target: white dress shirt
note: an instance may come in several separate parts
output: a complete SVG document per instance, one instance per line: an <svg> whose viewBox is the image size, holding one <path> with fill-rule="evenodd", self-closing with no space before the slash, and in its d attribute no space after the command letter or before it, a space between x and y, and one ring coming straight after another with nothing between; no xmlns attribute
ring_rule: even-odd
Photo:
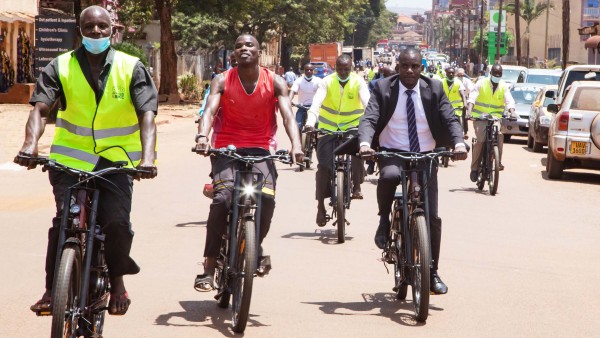
<svg viewBox="0 0 600 338"><path fill-rule="evenodd" d="M408 97L406 93L407 88L400 82L399 85L399 92L398 101L394 112L390 120L379 136L379 143L381 147L400 150L409 151L410 147L406 106ZM419 142L421 152L427 152L431 151L435 148L436 144L428 124L420 95L420 87L418 83L414 88L411 97L414 103L417 131Z"/></svg>
<svg viewBox="0 0 600 338"><path fill-rule="evenodd" d="M314 126L318 120L321 106L326 97L328 89L326 81L320 81L316 94L313 98L311 107L308 112L307 120L305 125L310 126ZM366 83L363 79L359 77L359 98L364 109L367 105L370 97L370 93ZM343 97L344 88L340 84L340 93ZM335 76L335 72L334 74L328 76Z"/></svg>

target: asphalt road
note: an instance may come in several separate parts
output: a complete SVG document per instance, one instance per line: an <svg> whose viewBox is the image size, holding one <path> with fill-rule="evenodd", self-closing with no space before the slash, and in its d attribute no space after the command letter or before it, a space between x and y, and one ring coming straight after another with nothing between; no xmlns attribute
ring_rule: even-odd
<svg viewBox="0 0 600 338"><path fill-rule="evenodd" d="M372 239L378 219L375 199L376 177L371 175L363 186L365 200L353 202L347 217L350 221L346 243L337 245L334 227L317 228L315 224L314 171L296 172L293 167L279 166L277 205L272 228L264 246L272 258L273 268L270 275L256 281L252 298L251 315L245 337L387 337L391 336L434 337L529 337L599 336L600 292L594 285L600 280L599 255L600 224L597 205L600 177L598 172L577 171L568 173L563 181L548 181L545 172L545 155L526 151L525 141L517 139L516 143L505 144L504 170L501 174L498 194L492 198L486 191L478 192L468 178L468 161L451 163L449 168L440 170L440 215L444 219L440 274L449 287L448 295L431 297L430 316L425 324L415 322L410 297L406 302L393 300L393 276L387 273ZM201 194L202 185L208 181L209 160L189 152L196 128L191 117L174 118L159 127L159 176L156 180L136 182L132 218L136 233L132 254L142 268L138 275L125 277L132 303L128 315L121 317L107 316L104 337L213 337L230 336L230 311L217 308L211 293L198 293L192 287L194 276L200 273L209 200ZM0 338L49 336L50 317L35 317L28 307L42 295L47 227L54 211L50 187L45 172L14 169L3 156L0 169L0 268L2 272L0 320ZM279 138L282 149L289 143L281 127Z"/></svg>

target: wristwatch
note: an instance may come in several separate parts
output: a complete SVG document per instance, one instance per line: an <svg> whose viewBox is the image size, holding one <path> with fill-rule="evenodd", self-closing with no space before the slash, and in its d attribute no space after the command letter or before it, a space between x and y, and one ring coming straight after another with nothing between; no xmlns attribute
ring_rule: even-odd
<svg viewBox="0 0 600 338"><path fill-rule="evenodd" d="M196 134L195 139L196 144L201 137L207 138L207 136L200 134Z"/></svg>

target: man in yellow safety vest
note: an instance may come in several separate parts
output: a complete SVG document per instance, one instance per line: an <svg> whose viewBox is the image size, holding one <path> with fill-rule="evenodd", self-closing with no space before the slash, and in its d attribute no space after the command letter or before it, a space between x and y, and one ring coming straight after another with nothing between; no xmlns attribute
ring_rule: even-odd
<svg viewBox="0 0 600 338"><path fill-rule="evenodd" d="M463 111L467 105L466 104L466 97L465 88L461 80L455 79L455 70L452 66L446 69L446 77L443 81L443 88L451 104L454 108L454 112L461 120L463 127L464 139L468 139L467 133L468 129L468 126L465 114L463 114Z"/></svg>

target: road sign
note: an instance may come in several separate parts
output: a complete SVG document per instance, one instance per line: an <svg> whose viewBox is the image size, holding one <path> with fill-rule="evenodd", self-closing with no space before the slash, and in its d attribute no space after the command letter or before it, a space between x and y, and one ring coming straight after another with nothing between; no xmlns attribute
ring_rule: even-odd
<svg viewBox="0 0 600 338"><path fill-rule="evenodd" d="M500 20L499 15L499 11L497 10L490 10L489 13L490 18L489 23L489 31L497 32L498 27L498 23ZM504 9L502 12L501 28L501 32L505 32L506 30L506 12Z"/></svg>

